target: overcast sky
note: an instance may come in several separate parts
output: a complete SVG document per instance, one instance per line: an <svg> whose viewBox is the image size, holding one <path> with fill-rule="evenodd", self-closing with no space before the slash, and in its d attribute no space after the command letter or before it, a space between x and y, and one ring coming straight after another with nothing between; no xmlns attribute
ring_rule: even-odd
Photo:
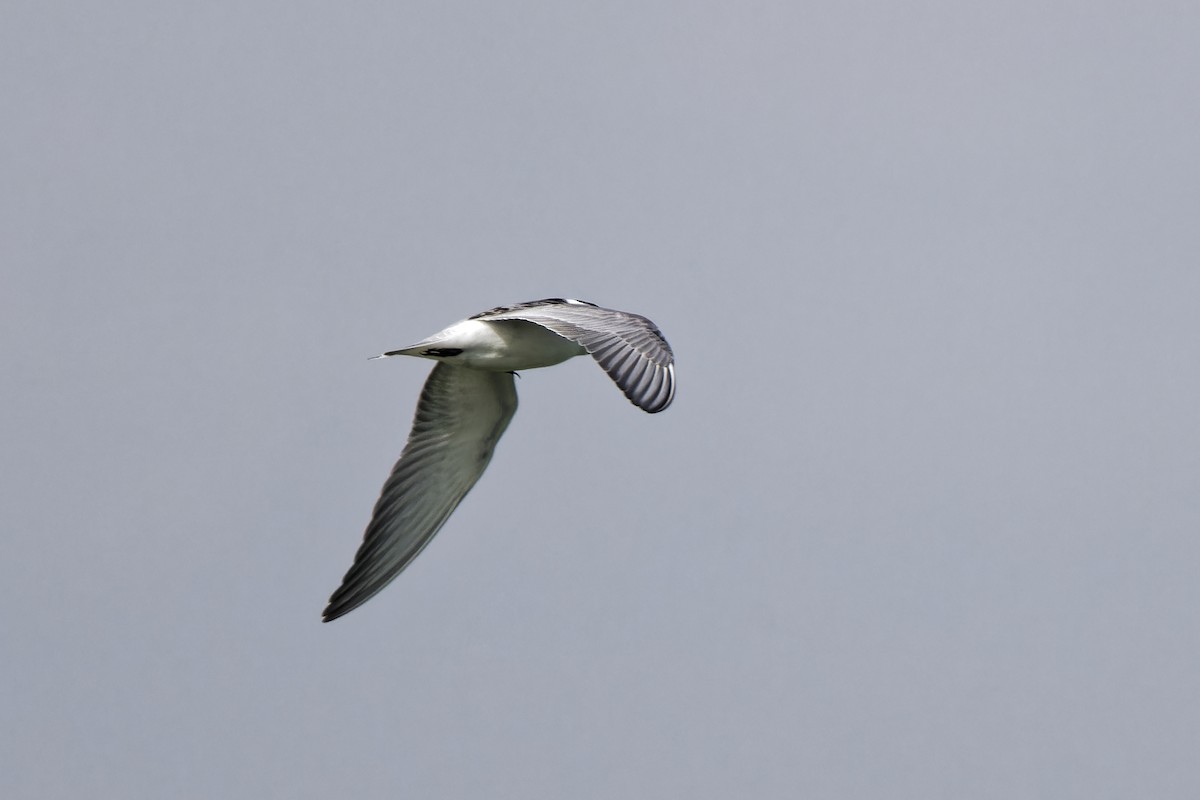
<svg viewBox="0 0 1200 800"><path fill-rule="evenodd" d="M1200 785L1200 6L1169 2L863 2L7 3L0 35L0 404L0 500L3 514L0 796L7 798L997 798L1197 798ZM653 417L633 408L589 358L521 376L521 407L482 480L413 567L365 606L326 626L319 613L350 564L382 482L404 443L428 362L366 359L500 303L571 296L652 317L676 350L676 404Z"/></svg>

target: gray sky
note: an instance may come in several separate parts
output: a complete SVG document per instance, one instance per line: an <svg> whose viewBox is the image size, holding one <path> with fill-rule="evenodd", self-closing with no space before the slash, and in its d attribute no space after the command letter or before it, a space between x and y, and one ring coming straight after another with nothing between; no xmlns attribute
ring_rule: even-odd
<svg viewBox="0 0 1200 800"><path fill-rule="evenodd" d="M0 325L4 365L0 496L4 523L0 795L6 798L421 797L1196 798L1200 785L1200 19L1196 5L1176 3L866 3L708 3L8 3L0 36ZM569 295L651 316L677 351L677 403L661 416L639 413L587 359L521 377L521 407L484 478L413 567L366 606L328 626L318 616L351 560L379 489L406 436L426 363L366 360L499 303Z"/></svg>

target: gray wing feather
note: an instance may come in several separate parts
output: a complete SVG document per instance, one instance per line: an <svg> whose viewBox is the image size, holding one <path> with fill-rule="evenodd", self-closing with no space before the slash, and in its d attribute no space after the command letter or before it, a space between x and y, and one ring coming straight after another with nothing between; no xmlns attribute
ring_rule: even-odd
<svg viewBox="0 0 1200 800"><path fill-rule="evenodd" d="M521 320L537 324L585 348L633 403L649 413L657 413L667 408L673 400L675 389L673 354L665 338L652 321L640 315L604 308L578 301L549 300L496 309L476 315L474 319L495 320Z"/></svg>
<svg viewBox="0 0 1200 800"><path fill-rule="evenodd" d="M408 442L384 486L353 564L322 615L329 622L361 605L387 585L422 551L483 473L500 438L516 410L517 398L512 375L437 363L423 387Z"/></svg>

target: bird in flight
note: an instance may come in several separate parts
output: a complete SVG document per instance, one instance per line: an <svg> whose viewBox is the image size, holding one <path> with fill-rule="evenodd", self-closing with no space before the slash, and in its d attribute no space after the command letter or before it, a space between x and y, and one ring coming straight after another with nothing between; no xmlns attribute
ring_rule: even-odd
<svg viewBox="0 0 1200 800"><path fill-rule="evenodd" d="M323 621L330 622L369 600L409 565L436 534L482 474L518 405L513 376L519 370L551 366L578 355L591 354L631 402L648 413L659 413L671 404L676 390L672 349L654 323L644 317L573 299L546 299L496 308L475 315L410 346L382 354L376 358L405 355L438 361L424 384L406 446L383 487L353 564L323 612Z"/></svg>

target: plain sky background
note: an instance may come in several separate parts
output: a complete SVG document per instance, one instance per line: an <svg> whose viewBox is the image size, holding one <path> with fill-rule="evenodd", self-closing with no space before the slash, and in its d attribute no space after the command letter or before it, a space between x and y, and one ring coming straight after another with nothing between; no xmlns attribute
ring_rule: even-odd
<svg viewBox="0 0 1200 800"><path fill-rule="evenodd" d="M1197 798L1200 786L1200 5L1183 2L862 2L6 3L0 28L0 336L3 340L0 793L5 798ZM366 360L496 304L570 296L651 316L677 351L676 405L656 417L635 410L590 359L522 375L521 407L484 478L413 567L367 605L328 626L318 616L351 561L379 489L405 439L427 363Z"/></svg>

